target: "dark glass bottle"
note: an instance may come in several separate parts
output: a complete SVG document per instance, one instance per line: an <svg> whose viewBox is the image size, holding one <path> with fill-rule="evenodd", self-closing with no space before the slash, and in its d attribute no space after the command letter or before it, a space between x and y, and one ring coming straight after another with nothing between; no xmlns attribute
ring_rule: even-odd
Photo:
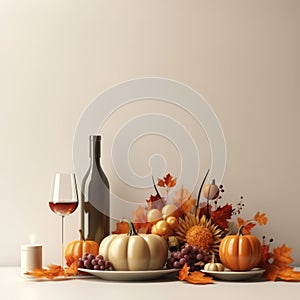
<svg viewBox="0 0 300 300"><path fill-rule="evenodd" d="M81 227L85 239L90 239L100 243L104 237L110 234L109 228L110 218L110 203L109 182L100 164L101 148L101 136L90 136L90 146L89 150L90 156L90 165L84 177L83 178L81 192Z"/></svg>

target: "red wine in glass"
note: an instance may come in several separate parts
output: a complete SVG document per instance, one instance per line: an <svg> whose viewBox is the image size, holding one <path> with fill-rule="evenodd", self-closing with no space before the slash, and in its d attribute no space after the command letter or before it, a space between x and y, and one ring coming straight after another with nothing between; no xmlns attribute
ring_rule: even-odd
<svg viewBox="0 0 300 300"><path fill-rule="evenodd" d="M72 214L76 209L78 205L78 202L60 202L56 203L52 202L49 202L50 209L55 213L61 216L64 216Z"/></svg>
<svg viewBox="0 0 300 300"><path fill-rule="evenodd" d="M53 177L51 190L49 202L49 206L52 211L56 214L61 217L62 222L61 223L61 235L62 239L61 242L62 248L61 246L62 252L62 266L64 266L64 217L73 213L76 209L78 205L78 195L75 174L71 173L71 174L56 173Z"/></svg>

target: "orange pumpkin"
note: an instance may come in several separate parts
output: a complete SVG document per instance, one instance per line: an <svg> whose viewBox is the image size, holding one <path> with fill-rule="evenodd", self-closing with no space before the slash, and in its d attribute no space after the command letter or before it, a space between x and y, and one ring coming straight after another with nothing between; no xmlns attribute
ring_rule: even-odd
<svg viewBox="0 0 300 300"><path fill-rule="evenodd" d="M242 230L244 226L241 226L237 235L231 235L224 237L222 241L219 248L219 256L221 261L225 266L234 271L246 271L250 270L255 267L257 267L260 262L261 258L261 244L259 240L255 236L251 235L242 235Z"/></svg>
<svg viewBox="0 0 300 300"><path fill-rule="evenodd" d="M94 255L98 255L99 248L99 244L96 242L92 240L84 240L82 230L79 230L80 234L80 240L70 242L67 246L65 250L65 257L67 265L69 266L74 262L83 256L84 253L89 253Z"/></svg>
<svg viewBox="0 0 300 300"><path fill-rule="evenodd" d="M203 188L203 194L206 199L211 200L216 199L219 195L219 188L215 183L215 179L213 179L211 183L212 184L206 184Z"/></svg>

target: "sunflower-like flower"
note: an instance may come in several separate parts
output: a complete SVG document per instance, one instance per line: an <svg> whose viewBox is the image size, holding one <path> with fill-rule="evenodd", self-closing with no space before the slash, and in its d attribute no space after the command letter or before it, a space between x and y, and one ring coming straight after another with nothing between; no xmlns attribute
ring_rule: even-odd
<svg viewBox="0 0 300 300"><path fill-rule="evenodd" d="M221 241L223 232L220 228L211 221L211 219L207 220L206 216L204 215L200 218L198 214L195 215L191 213L185 215L184 219L182 218L179 219L178 226L176 231L176 235L179 241L188 243L189 245L196 246L212 253L218 254L219 245Z"/></svg>

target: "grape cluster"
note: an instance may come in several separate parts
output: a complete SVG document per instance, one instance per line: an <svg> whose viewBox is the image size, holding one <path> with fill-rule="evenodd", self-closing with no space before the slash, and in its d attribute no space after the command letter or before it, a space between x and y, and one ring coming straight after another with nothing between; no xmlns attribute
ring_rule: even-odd
<svg viewBox="0 0 300 300"><path fill-rule="evenodd" d="M112 268L112 263L104 259L102 255L93 256L95 255L89 253L85 253L82 258L79 258L78 263L78 267L81 268L89 269L94 270L111 270Z"/></svg>
<svg viewBox="0 0 300 300"><path fill-rule="evenodd" d="M166 267L170 269L174 268L179 269L183 267L186 263L190 268L191 273L192 272L194 271L198 271L203 268L205 264L212 260L212 256L209 252L195 246L192 246L187 244L179 251L172 252L170 256L167 260Z"/></svg>

